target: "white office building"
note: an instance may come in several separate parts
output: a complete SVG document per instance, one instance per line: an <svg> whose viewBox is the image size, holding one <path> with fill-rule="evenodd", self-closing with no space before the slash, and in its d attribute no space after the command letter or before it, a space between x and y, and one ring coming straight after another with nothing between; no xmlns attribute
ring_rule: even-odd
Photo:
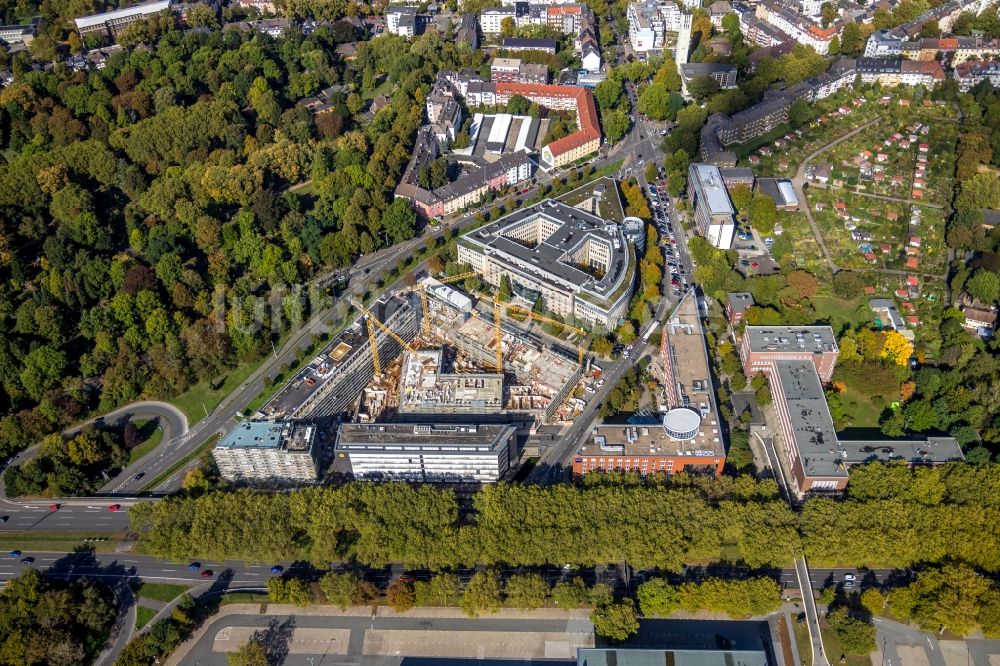
<svg viewBox="0 0 1000 666"><path fill-rule="evenodd" d="M695 222L699 232L716 248L727 249L731 247L735 229L734 222L735 212L719 169L711 164L692 163L689 168L688 196L695 210Z"/></svg>
<svg viewBox="0 0 1000 666"><path fill-rule="evenodd" d="M508 473L516 445L514 425L498 424L463 424L379 423L375 424L345 424L340 427L335 447L336 465L339 470L351 473L357 478L379 480L401 480L417 482L473 482L486 483L498 481Z"/></svg>

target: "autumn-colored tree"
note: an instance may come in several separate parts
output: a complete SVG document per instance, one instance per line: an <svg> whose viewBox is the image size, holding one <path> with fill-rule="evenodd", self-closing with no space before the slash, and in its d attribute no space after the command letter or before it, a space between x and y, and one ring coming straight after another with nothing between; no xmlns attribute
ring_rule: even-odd
<svg viewBox="0 0 1000 666"><path fill-rule="evenodd" d="M812 299L815 295L818 285L818 281L816 277L810 273L800 270L796 270L788 274L787 279L789 285L795 289L801 299Z"/></svg>
<svg viewBox="0 0 1000 666"><path fill-rule="evenodd" d="M906 366L913 352L913 343L897 331L888 331L883 333L883 343L881 353L882 357L900 366Z"/></svg>
<svg viewBox="0 0 1000 666"><path fill-rule="evenodd" d="M842 393L846 391L847 387L846 383L842 380L835 380L832 384L832 389L838 393Z"/></svg>
<svg viewBox="0 0 1000 666"><path fill-rule="evenodd" d="M903 383L900 388L900 396L901 400L905 402L911 398L914 394L916 390L916 383L911 380Z"/></svg>

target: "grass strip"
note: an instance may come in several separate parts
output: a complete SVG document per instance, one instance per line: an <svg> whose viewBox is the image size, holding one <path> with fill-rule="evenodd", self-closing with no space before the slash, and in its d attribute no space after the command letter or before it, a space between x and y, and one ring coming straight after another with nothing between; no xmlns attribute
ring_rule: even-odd
<svg viewBox="0 0 1000 666"><path fill-rule="evenodd" d="M0 551L22 550L26 555L30 555L31 551L40 552L71 552L78 546L92 546L96 552L113 552L116 545L125 535L121 532L31 532L6 532L0 533Z"/></svg>
<svg viewBox="0 0 1000 666"><path fill-rule="evenodd" d="M147 439L129 451L129 464L131 464L152 452L162 441L163 433L162 428L157 428ZM135 424L141 429L146 422L140 423Z"/></svg>
<svg viewBox="0 0 1000 666"><path fill-rule="evenodd" d="M138 596L167 603L184 593L189 587L185 585L143 582L137 592Z"/></svg>
<svg viewBox="0 0 1000 666"><path fill-rule="evenodd" d="M135 626L136 630L142 629L147 624L155 617L157 611L143 606L138 606L136 610L136 615Z"/></svg>

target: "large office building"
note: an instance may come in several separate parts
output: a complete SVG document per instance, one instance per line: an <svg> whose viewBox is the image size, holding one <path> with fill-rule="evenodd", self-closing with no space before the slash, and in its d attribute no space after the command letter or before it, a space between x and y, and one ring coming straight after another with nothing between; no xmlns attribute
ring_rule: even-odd
<svg viewBox="0 0 1000 666"><path fill-rule="evenodd" d="M476 414L499 413L503 408L503 375L498 373L442 373L442 350L422 350L404 355L400 376L399 393L399 412L404 413L421 413L450 414L463 413Z"/></svg>
<svg viewBox="0 0 1000 666"><path fill-rule="evenodd" d="M335 446L335 466L340 470L361 479L400 480L419 482L497 482L508 473L515 450L516 426L507 424L462 424L380 423L376 424L344 424L339 429Z"/></svg>
<svg viewBox="0 0 1000 666"><path fill-rule="evenodd" d="M798 495L814 491L842 491L847 485L849 467L874 461L887 462L901 460L911 465L938 465L964 458L957 440L947 437L901 440L846 441L838 438L822 385L831 380L839 352L832 329L827 326L746 326L739 347L745 373L749 376L762 372L769 379L785 456Z"/></svg>
<svg viewBox="0 0 1000 666"><path fill-rule="evenodd" d="M171 5L171 0L152 0L154 1L139 4L130 7L93 15L76 18L74 22L81 37L92 34L117 36L126 27L140 20L164 11L170 11Z"/></svg>
<svg viewBox="0 0 1000 666"><path fill-rule="evenodd" d="M573 472L578 475L593 471L621 471L676 474L682 472L708 473L718 476L723 472L726 454L714 399L708 355L694 290L690 291L677 307L673 316L665 325L660 348L664 388L669 409L660 423L635 425L597 425L573 459Z"/></svg>
<svg viewBox="0 0 1000 666"><path fill-rule="evenodd" d="M314 481L318 479L316 435L316 426L285 421L250 421L239 425L216 445L211 452L221 475L228 480L236 482L255 481L261 482L278 481Z"/></svg>
<svg viewBox="0 0 1000 666"><path fill-rule="evenodd" d="M458 246L458 261L471 266L489 284L499 286L504 278L509 278L514 295L531 304L541 297L545 308L557 314L612 330L624 315L633 289L636 261L635 255L621 228L614 223L554 200L548 200L520 210L461 237Z"/></svg>
<svg viewBox="0 0 1000 666"><path fill-rule="evenodd" d="M839 349L832 328L828 326L747 326L740 343L740 351L745 373L749 378L761 371L767 374L771 371L774 362L781 360L799 360L812 362L822 382L830 382L839 354Z"/></svg>
<svg viewBox="0 0 1000 666"><path fill-rule="evenodd" d="M731 248L735 227L735 210L728 195L722 175L717 167L709 164L694 163L689 166L688 197L694 207L694 218L697 229L715 248L726 249Z"/></svg>

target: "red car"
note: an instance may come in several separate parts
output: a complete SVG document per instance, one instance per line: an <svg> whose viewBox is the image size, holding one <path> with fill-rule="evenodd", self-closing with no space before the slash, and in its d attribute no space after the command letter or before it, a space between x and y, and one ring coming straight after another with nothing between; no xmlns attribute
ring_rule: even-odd
<svg viewBox="0 0 1000 666"><path fill-rule="evenodd" d="M122 505L118 504L113 504L108 507L108 510L112 512L116 512L120 510Z"/></svg>
<svg viewBox="0 0 1000 666"><path fill-rule="evenodd" d="M60 508L60 504L53 504L49 507L51 511L55 511L59 509Z"/></svg>
<svg viewBox="0 0 1000 666"><path fill-rule="evenodd" d="M214 572L212 570L206 569L206 570L201 571L200 576L204 578L208 578L212 577Z"/></svg>

